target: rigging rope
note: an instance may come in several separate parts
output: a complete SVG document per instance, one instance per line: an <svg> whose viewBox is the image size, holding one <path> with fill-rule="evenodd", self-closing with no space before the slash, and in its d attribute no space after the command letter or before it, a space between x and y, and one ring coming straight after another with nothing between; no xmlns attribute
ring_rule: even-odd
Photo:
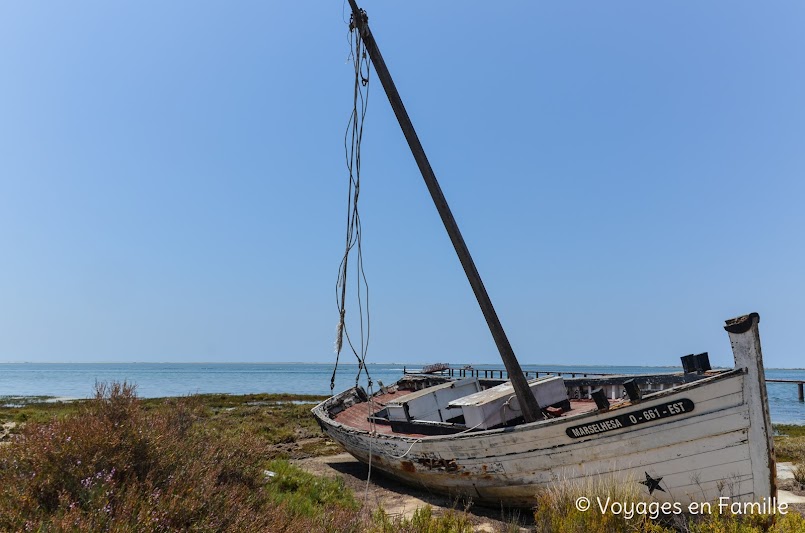
<svg viewBox="0 0 805 533"><path fill-rule="evenodd" d="M369 289L363 265L361 234L361 223L358 205L360 190L361 158L361 144L369 94L370 62L365 45L353 17L350 17L348 39L350 46L349 57L352 61L354 69L353 105L344 137L345 156L349 177L345 249L340 265L336 286L336 299L339 315L335 345L336 359L330 385L332 395L334 391L336 374L345 338L358 363L358 369L355 379L355 387L359 386L361 374L365 374L367 382L367 404L370 427L368 471L364 499L364 505L368 498L372 467L372 450L376 427L372 416L375 412L373 382L366 366L366 358L370 334ZM347 287L349 278L355 275L354 296L358 309L357 324L359 331L359 339L353 340L347 325L346 313L348 293ZM350 254L354 251L357 256L350 265ZM361 15L366 22L366 13L361 9Z"/></svg>
<svg viewBox="0 0 805 533"><path fill-rule="evenodd" d="M334 388L337 368L345 338L358 363L358 370L355 380L357 388L362 371L366 376L368 386L372 387L372 381L365 363L368 347L370 328L370 319L368 297L369 289L363 266L361 234L361 224L358 203L360 193L361 155L361 144L368 101L370 72L368 55L364 44L351 18L349 28L350 56L354 67L353 106L345 133L344 142L345 156L349 177L345 249L340 265L336 286L336 299L339 315L335 345L336 361L330 385L332 393ZM355 276L355 296L358 312L359 341L354 342L347 327L346 312L348 278L353 272ZM354 250L357 255L353 265L350 269L350 253Z"/></svg>

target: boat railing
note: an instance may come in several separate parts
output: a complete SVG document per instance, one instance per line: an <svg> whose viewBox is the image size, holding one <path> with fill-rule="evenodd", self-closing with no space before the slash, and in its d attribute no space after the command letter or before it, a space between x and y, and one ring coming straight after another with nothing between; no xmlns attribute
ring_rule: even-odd
<svg viewBox="0 0 805 533"><path fill-rule="evenodd" d="M577 389L570 397L591 398L591 386L604 386L610 398L623 396L622 390L618 391L617 385L628 375L624 374L599 372L584 370L525 370L524 375L528 379L551 375L561 376L566 379L569 389ZM436 371L435 374L457 378L474 377L479 379L494 380L508 380L508 373L505 369L493 368L476 368L469 365L459 368L455 368L448 366ZM669 386L689 381L697 376L678 372L668 372L653 375L651 387L657 390L662 390ZM805 381L794 379L773 379L766 379L766 383L789 383L797 385L798 401L805 401ZM422 370L415 369L409 370L404 367L404 375L421 374ZM613 383L602 382L602 378L612 377ZM590 378L589 383L583 378ZM613 390L607 390L611 386Z"/></svg>
<svg viewBox="0 0 805 533"><path fill-rule="evenodd" d="M409 370L404 366L404 374L437 373L451 377L475 377L481 379L502 379L507 380L509 376L508 371L503 369L466 367L460 368L446 367L435 372L424 370L429 368ZM605 373L588 371L546 370L526 370L522 372L526 378L538 378L542 376L555 375L574 378L579 377L596 377L620 375L613 373Z"/></svg>

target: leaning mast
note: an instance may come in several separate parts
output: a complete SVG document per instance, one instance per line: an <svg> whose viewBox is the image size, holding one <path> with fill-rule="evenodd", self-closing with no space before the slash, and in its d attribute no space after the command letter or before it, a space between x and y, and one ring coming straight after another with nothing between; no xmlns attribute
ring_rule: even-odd
<svg viewBox="0 0 805 533"><path fill-rule="evenodd" d="M542 419L541 409L530 389L480 276L425 153L369 27L367 14L357 6L356 0L348 0L352 10L352 24L365 45L375 69L432 198L460 261L482 311L515 391L525 422L533 422Z"/></svg>

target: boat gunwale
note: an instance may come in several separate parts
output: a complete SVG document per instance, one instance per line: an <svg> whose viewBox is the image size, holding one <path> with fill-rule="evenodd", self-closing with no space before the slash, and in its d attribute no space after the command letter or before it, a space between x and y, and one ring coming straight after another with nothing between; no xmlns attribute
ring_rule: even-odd
<svg viewBox="0 0 805 533"><path fill-rule="evenodd" d="M543 420L507 427L465 432L446 435L414 436L400 433L385 434L369 431L344 424L330 417L326 408L338 399L343 398L356 391L358 387L352 387L319 403L310 411L319 422L335 429L343 429L353 433L391 440L399 440L411 443L425 441L429 442L448 441L494 435L500 433L514 433L571 422L577 422L583 419L619 411L624 408L641 405L651 401L710 384L720 380L748 374L748 369L741 367L737 367L704 378L645 395L639 403L634 403L628 400L606 411L593 410L564 417Z"/></svg>

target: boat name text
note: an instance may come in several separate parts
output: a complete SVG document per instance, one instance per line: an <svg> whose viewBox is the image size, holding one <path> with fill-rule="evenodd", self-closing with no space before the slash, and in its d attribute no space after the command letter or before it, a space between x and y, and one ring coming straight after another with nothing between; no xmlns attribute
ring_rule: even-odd
<svg viewBox="0 0 805 533"><path fill-rule="evenodd" d="M567 428L566 433L570 438L578 438L602 433L661 419L679 415L693 411L694 403L688 399L682 399L676 401L663 404L637 411L634 411L592 423Z"/></svg>

